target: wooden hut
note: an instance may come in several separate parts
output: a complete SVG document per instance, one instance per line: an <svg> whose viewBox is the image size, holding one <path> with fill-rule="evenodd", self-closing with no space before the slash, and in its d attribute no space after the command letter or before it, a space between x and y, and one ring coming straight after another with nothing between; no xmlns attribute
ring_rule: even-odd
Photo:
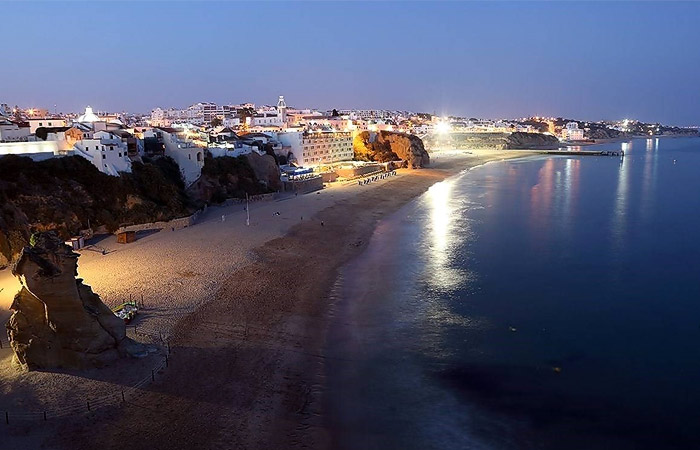
<svg viewBox="0 0 700 450"><path fill-rule="evenodd" d="M118 233L117 234L117 242L123 244L125 244L133 242L136 240L136 232L134 231L123 231Z"/></svg>

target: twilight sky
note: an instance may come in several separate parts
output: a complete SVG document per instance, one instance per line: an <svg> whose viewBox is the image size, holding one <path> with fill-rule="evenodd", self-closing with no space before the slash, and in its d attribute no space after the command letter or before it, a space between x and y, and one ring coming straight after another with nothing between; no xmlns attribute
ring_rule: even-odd
<svg viewBox="0 0 700 450"><path fill-rule="evenodd" d="M275 103L278 95L284 94L288 105L299 107L400 109L493 118L548 115L597 120L629 117L678 125L700 125L700 3L628 2L610 4L601 2L491 3L461 2L348 2L199 2L0 2L0 13L4 43L0 66L0 103L78 111L88 104L97 110L147 112L156 107L184 107L197 101Z"/></svg>

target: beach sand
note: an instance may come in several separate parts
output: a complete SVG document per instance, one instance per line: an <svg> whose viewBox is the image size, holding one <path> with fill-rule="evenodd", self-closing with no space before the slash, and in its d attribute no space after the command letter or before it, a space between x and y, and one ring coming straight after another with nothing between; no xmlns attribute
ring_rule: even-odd
<svg viewBox="0 0 700 450"><path fill-rule="evenodd" d="M163 231L140 238L136 243L121 246L111 236L98 244L107 249L107 256L97 251L84 251L79 261L79 273L110 305L143 295L146 306L138 326L166 335L172 348L169 368L124 407L101 410L54 422L5 427L0 433L4 448L30 448L41 441L43 448L91 449L96 448L327 448L329 438L323 423L324 358L322 354L331 299L327 298L340 267L364 249L378 221L450 175L486 162L533 155L532 151L497 151L451 152L434 156L431 169L399 171L399 175L363 187L353 182L305 195L251 205L251 226L245 226L245 212L240 204L226 208L210 208L198 225L179 231ZM44 407L96 395L128 383L129 376L139 378L146 364L133 364L133 374L125 375L129 360L91 374L45 373L18 374L9 367L9 352L0 353L0 407Z"/></svg>

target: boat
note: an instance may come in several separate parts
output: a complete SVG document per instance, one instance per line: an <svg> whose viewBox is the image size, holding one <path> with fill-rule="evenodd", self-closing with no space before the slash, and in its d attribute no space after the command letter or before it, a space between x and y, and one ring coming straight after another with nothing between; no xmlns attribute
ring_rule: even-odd
<svg viewBox="0 0 700 450"><path fill-rule="evenodd" d="M112 309L113 313L127 324L132 321L138 312L138 305L134 302L127 302L113 308Z"/></svg>

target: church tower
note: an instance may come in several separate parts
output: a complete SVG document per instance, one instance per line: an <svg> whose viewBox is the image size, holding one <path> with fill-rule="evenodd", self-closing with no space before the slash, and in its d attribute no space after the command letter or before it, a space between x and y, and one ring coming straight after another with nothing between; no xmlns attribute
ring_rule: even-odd
<svg viewBox="0 0 700 450"><path fill-rule="evenodd" d="M281 121L281 123L284 127L286 124L286 115L287 107L284 98L284 96L280 95L279 98L277 106L277 113L278 117Z"/></svg>

